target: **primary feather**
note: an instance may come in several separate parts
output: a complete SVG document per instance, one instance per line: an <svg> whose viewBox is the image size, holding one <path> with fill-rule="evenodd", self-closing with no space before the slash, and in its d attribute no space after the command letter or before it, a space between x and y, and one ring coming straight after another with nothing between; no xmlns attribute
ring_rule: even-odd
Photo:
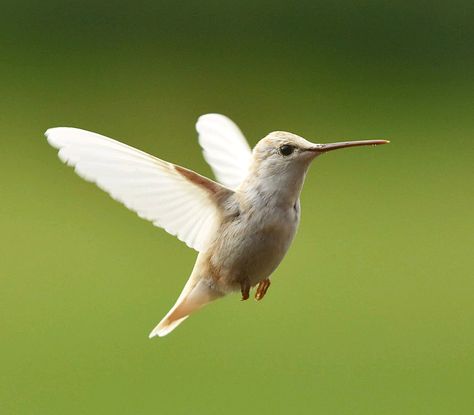
<svg viewBox="0 0 474 415"><path fill-rule="evenodd" d="M218 207L208 188L201 184L208 182L214 186L220 185L199 175L200 186L178 171L185 170L134 148L104 136L80 129L61 127L49 129L45 134L50 144L59 150L59 159L73 167L78 175L94 183L141 217L164 229L171 234L175 235L189 246L201 252L206 250L219 225L220 216Z"/></svg>
<svg viewBox="0 0 474 415"><path fill-rule="evenodd" d="M204 157L211 167L218 181L231 189L236 189L246 176L252 159L252 152L244 136L235 123L225 116L218 114L207 114L200 117L197 122L196 127L199 137L199 142L203 149L203 153Z"/></svg>

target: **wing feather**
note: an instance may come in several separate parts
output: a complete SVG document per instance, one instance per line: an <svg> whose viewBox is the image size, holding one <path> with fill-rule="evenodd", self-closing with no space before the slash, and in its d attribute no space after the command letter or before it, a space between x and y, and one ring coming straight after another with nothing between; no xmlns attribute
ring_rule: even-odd
<svg viewBox="0 0 474 415"><path fill-rule="evenodd" d="M203 154L205 159L211 167L217 180L224 185L232 189L236 189L243 180L248 172L252 156L251 150L244 136L235 123L225 116L218 114L207 114L200 117L197 122L196 127L199 137L199 142L203 150Z"/></svg>
<svg viewBox="0 0 474 415"><path fill-rule="evenodd" d="M58 156L66 164L74 167L76 173L84 179L95 183L103 190L145 219L175 235L189 246L199 251L205 251L216 232L220 222L220 210L217 204L216 192L231 192L230 190L193 172L178 167L120 142L98 134L74 128L59 127L48 130L45 134L50 144L59 150Z"/></svg>

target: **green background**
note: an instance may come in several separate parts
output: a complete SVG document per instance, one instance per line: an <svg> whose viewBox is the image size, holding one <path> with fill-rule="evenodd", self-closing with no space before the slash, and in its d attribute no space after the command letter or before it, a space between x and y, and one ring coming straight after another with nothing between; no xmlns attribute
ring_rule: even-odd
<svg viewBox="0 0 474 415"><path fill-rule="evenodd" d="M466 414L474 411L473 144L474 118L474 7L472 1L332 1L322 2L238 1L100 2L3 0L0 21L0 408L1 414L310 414ZM290 130L318 143L348 139L389 138L390 146L339 151L316 160L309 173L302 196L302 223L291 250L273 277L273 284L264 302L241 302L236 294L207 307L166 338L150 340L146 336L174 302L192 269L196 253L167 233L138 218L58 161L55 150L48 146L42 133L52 126L74 126L102 133L206 175L212 174L201 156L194 128L196 117L207 112L225 113L239 124L252 145L271 130Z"/></svg>

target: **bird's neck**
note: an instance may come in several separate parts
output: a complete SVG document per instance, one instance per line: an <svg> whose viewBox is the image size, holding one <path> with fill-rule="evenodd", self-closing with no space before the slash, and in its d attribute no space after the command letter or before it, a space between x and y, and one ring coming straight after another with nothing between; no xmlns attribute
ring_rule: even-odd
<svg viewBox="0 0 474 415"><path fill-rule="evenodd" d="M304 181L308 166L303 165L298 168L292 168L291 170L279 171L274 171L267 169L251 169L249 175L243 182L239 188L239 191L246 195L247 200L255 206L262 205L270 207L290 208L296 204L300 195Z"/></svg>

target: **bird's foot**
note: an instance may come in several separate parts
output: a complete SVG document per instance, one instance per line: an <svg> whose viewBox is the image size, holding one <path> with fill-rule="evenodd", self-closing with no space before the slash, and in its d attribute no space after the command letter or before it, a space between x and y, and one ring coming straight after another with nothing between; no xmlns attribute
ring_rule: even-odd
<svg viewBox="0 0 474 415"><path fill-rule="evenodd" d="M265 295L271 283L270 279L267 278L258 283L257 289L255 295L255 299L258 301L260 301Z"/></svg>
<svg viewBox="0 0 474 415"><path fill-rule="evenodd" d="M241 282L241 292L242 296L241 301L244 301L248 299L250 295L250 284L248 280L243 281L245 282Z"/></svg>

